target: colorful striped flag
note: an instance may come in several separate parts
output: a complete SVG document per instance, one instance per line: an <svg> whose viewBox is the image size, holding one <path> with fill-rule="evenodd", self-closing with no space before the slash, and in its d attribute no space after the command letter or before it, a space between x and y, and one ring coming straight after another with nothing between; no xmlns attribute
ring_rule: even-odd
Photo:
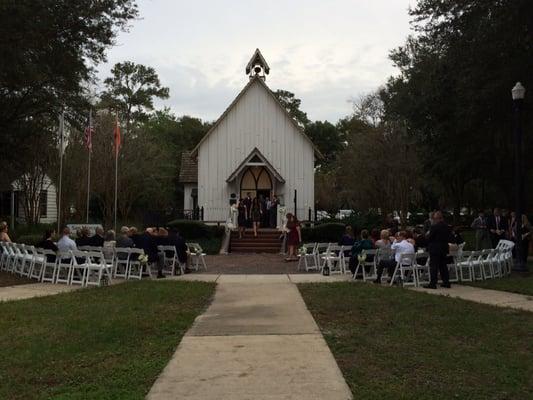
<svg viewBox="0 0 533 400"><path fill-rule="evenodd" d="M118 115L116 117L114 132L114 143L115 157L118 157L119 149L120 151L121 141L121 136Z"/></svg>
<svg viewBox="0 0 533 400"><path fill-rule="evenodd" d="M92 150L92 136L94 133L94 128L92 122L92 110L90 110L88 121L84 132L85 136L85 143L86 147L89 151L90 153Z"/></svg>

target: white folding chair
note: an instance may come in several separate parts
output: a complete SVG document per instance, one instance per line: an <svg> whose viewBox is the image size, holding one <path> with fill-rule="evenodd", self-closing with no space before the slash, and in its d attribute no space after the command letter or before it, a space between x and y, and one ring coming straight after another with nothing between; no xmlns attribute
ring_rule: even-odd
<svg viewBox="0 0 533 400"><path fill-rule="evenodd" d="M113 273L113 278L118 278L116 277L127 279L128 275L131 250L131 248L120 248L118 247L114 249L114 253L115 265Z"/></svg>
<svg viewBox="0 0 533 400"><path fill-rule="evenodd" d="M106 285L110 283L112 278L113 271L112 270L112 264L107 264L105 257L101 251L90 251L86 252L87 260L87 267L84 286L91 286L89 285L100 286L103 281Z"/></svg>
<svg viewBox="0 0 533 400"><path fill-rule="evenodd" d="M144 249L132 248L129 251L130 255L127 274L127 279L142 279L143 273L145 268L151 278L151 269L150 262L143 264L139 261L139 256L144 254Z"/></svg>
<svg viewBox="0 0 533 400"><path fill-rule="evenodd" d="M19 274L25 277L29 277L33 264L33 253L31 249L34 246L22 245L21 250L22 256Z"/></svg>
<svg viewBox="0 0 533 400"><path fill-rule="evenodd" d="M463 282L472 282L474 279L472 264L473 259L476 255L476 252L470 251L463 251L457 261L457 266L459 274L460 280Z"/></svg>
<svg viewBox="0 0 533 400"><path fill-rule="evenodd" d="M414 268L417 282L418 286L425 284L430 284L430 273L429 262L430 260L428 252L417 252L415 255L415 259Z"/></svg>
<svg viewBox="0 0 533 400"><path fill-rule="evenodd" d="M55 252L51 250L47 249L42 249L41 254L43 255L44 261L41 277L41 282L48 282L55 283L57 269L58 263L58 259Z"/></svg>
<svg viewBox="0 0 533 400"><path fill-rule="evenodd" d="M12 268L12 272L17 274L22 275L22 271L24 267L25 259L26 254L24 249L26 245L17 243L12 243L12 248L14 252L14 262Z"/></svg>
<svg viewBox="0 0 533 400"><path fill-rule="evenodd" d="M482 276L483 274L483 279L491 279L494 277L493 275L492 258L492 254L493 250L491 249L485 249L481 251L481 257L480 257Z"/></svg>
<svg viewBox="0 0 533 400"><path fill-rule="evenodd" d="M28 278L40 280L44 263L44 258L38 249L33 246L29 246L27 250L29 255L30 253L32 258L30 268L28 272Z"/></svg>
<svg viewBox="0 0 533 400"><path fill-rule="evenodd" d="M399 260L396 265L390 284L392 287L398 274L399 279L402 286L409 286L407 285L417 286L416 275L414 266L415 262L415 256L414 252L409 254L401 254Z"/></svg>
<svg viewBox="0 0 533 400"><path fill-rule="evenodd" d="M318 270L319 266L316 261L317 261L315 254L316 243L306 243L308 244L303 244L302 249L306 251L301 251L303 252L298 255L299 259L298 266L298 271L303 268L307 271L314 270Z"/></svg>
<svg viewBox="0 0 533 400"><path fill-rule="evenodd" d="M187 243L191 257L191 266L198 272L199 268L200 261L206 272L207 268L206 264L205 259L206 254L198 243Z"/></svg>
<svg viewBox="0 0 533 400"><path fill-rule="evenodd" d="M326 254L330 245L330 243L317 243L315 249L315 262L318 267L320 272L321 272L325 262L325 260L322 260L321 257Z"/></svg>
<svg viewBox="0 0 533 400"><path fill-rule="evenodd" d="M159 245L158 248L159 256L159 260L162 264L162 273L165 275L169 275L173 276L175 273L175 269L177 261L177 257L176 250L175 246L169 245Z"/></svg>
<svg viewBox="0 0 533 400"><path fill-rule="evenodd" d="M72 263L70 276L70 280L69 284L78 284L83 286L85 285L87 270L88 272L89 261L88 256L90 252L75 250L71 250L70 253L72 257Z"/></svg>
<svg viewBox="0 0 533 400"><path fill-rule="evenodd" d="M374 249L370 249L368 250L363 250L358 257L357 264L353 277L354 280L357 279L358 274L362 276L363 281L371 280L375 280L377 277L377 265L376 263L378 250Z"/></svg>
<svg viewBox="0 0 533 400"><path fill-rule="evenodd" d="M453 251L451 251L449 255L452 257L452 263L446 265L449 271L449 282L458 282L460 278L458 263L461 258L461 257L463 250L465 244L463 243L459 245L458 244L457 250Z"/></svg>
<svg viewBox="0 0 533 400"><path fill-rule="evenodd" d="M325 254L320 257L324 262L323 269L327 265L330 271L330 274L336 273L343 274L344 272L344 258L343 247L336 244L330 244Z"/></svg>
<svg viewBox="0 0 533 400"><path fill-rule="evenodd" d="M0 270L7 270L8 261L9 257L9 254L7 242L4 242L0 241L0 252L1 250L0 259Z"/></svg>
<svg viewBox="0 0 533 400"><path fill-rule="evenodd" d="M55 274L55 283L63 283L70 284L73 264L74 262L71 252L58 252L56 259L57 262Z"/></svg>

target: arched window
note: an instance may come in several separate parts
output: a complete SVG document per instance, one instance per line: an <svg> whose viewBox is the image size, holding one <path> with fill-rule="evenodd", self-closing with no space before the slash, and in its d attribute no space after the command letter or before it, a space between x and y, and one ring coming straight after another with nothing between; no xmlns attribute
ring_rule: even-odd
<svg viewBox="0 0 533 400"><path fill-rule="evenodd" d="M241 179L240 192L242 198L246 197L247 193L250 193L252 198L261 195L266 196L264 197L270 196L272 189L272 181L269 173L267 169L263 167L257 166L251 166L246 169Z"/></svg>

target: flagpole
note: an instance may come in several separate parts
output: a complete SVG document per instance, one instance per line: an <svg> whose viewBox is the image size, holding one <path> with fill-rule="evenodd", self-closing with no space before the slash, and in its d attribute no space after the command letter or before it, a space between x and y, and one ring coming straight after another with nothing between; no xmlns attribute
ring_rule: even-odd
<svg viewBox="0 0 533 400"><path fill-rule="evenodd" d="M116 149L115 152L115 189L114 210L114 231L117 232L117 209L118 189L118 149Z"/></svg>
<svg viewBox="0 0 533 400"><path fill-rule="evenodd" d="M91 169L91 150L89 150L88 163L88 169L87 188L87 199L86 218L86 222L88 225L89 221L89 216L90 196L90 189Z"/></svg>
<svg viewBox="0 0 533 400"><path fill-rule="evenodd" d="M60 234L61 220L61 209L62 187L62 174L63 164L64 142L64 111L60 117L60 161L59 184L59 194L58 201L57 224L57 234Z"/></svg>
<svg viewBox="0 0 533 400"><path fill-rule="evenodd" d="M118 158L120 142L120 130L118 118L118 115L116 115L116 119L114 133L114 139L115 161L115 187L114 210L114 231L117 232L117 221L118 187Z"/></svg>

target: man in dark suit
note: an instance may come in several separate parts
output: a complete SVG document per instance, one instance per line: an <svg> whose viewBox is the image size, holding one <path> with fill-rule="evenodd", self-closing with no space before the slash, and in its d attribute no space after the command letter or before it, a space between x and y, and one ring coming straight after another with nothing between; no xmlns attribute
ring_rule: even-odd
<svg viewBox="0 0 533 400"><path fill-rule="evenodd" d="M451 228L445 223L442 213L439 211L433 212L433 223L428 234L428 250L430 258L430 281L429 285L424 286L425 288L436 289L437 287L438 273L440 273L442 283L442 287L449 288L451 287L449 280L449 273L447 265L447 257L449 250L449 243L453 242L453 236Z"/></svg>
<svg viewBox="0 0 533 400"><path fill-rule="evenodd" d="M500 240L506 238L506 233L509 227L507 219L502 216L499 208L494 208L493 215L488 218L487 223L487 228L489 231L493 248L495 248Z"/></svg>
<svg viewBox="0 0 533 400"><path fill-rule="evenodd" d="M187 247L185 239L181 236L176 228L171 228L167 239L168 245L174 246L176 250L176 254L178 259L181 264L187 264L188 255L187 254Z"/></svg>
<svg viewBox="0 0 533 400"><path fill-rule="evenodd" d="M148 258L148 263L157 265L158 273L157 278L162 278L166 277L162 273L162 264L158 262L159 258L156 239L153 228L147 228L143 234L138 236L138 243L135 243L137 247L142 248L145 254Z"/></svg>
<svg viewBox="0 0 533 400"><path fill-rule="evenodd" d="M91 246L98 247L102 247L104 242L104 232L103 228L99 227L97 227L95 231L95 235L89 238L89 245Z"/></svg>

